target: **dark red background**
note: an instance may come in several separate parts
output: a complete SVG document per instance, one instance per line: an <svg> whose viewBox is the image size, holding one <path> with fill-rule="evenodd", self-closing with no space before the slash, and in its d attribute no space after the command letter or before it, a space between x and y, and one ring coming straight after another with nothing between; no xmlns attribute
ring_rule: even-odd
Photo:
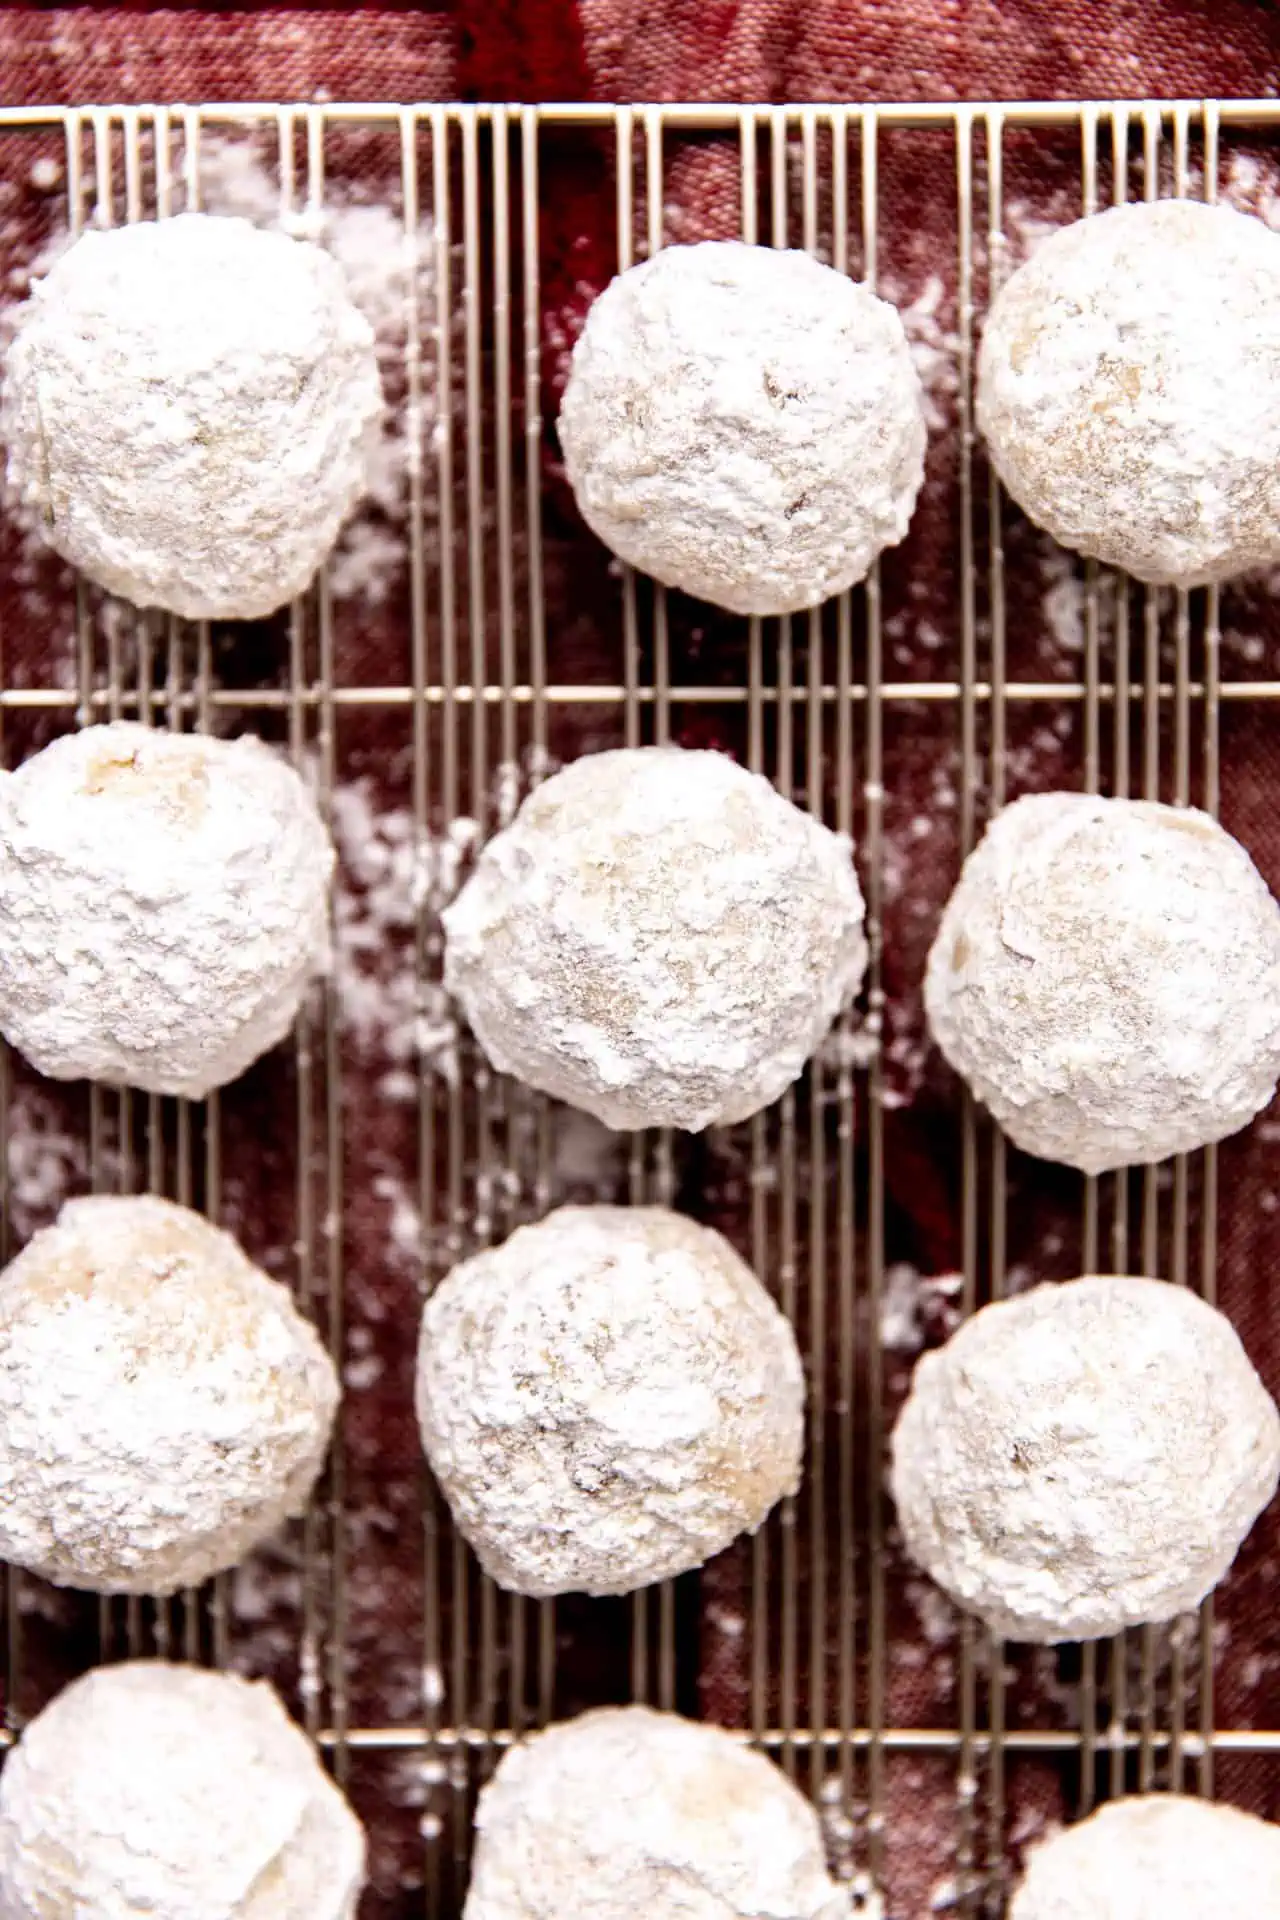
<svg viewBox="0 0 1280 1920"><path fill-rule="evenodd" d="M646 5L633 0L500 0L433 10L55 8L0 11L0 104L227 100L866 100L1264 95L1276 89L1280 18L1274 5L1208 0L1201 5L884 3L868 0ZM345 1423L348 1543L346 1708L353 1726L419 1725L424 1582L419 1457L408 1399L419 1273L389 1256L381 1181L417 1166L416 1114L380 1102L368 1058L339 1038L347 1321L383 1365L376 1388L350 1394ZM886 718L886 831L898 878L885 897L886 1085L887 1252L930 1275L956 1269L963 1258L958 1099L936 1062L919 1073L918 974L960 851L955 801L937 798L959 769L956 706L900 703ZM467 1795L476 1771L407 1755L355 1754L351 1782L375 1840L369 1917L420 1912L423 1883L450 1910L464 1881ZM878 1782L860 1756L848 1806L858 1864L882 1869L895 1920L921 1913L958 1868L968 1802L953 1754L893 1754ZM925 496L907 544L885 564L886 675L899 681L959 678L958 459L954 397L942 389ZM543 172L544 413L553 416L565 342L615 263L611 158L607 141L549 139ZM267 1264L296 1275L295 1073L284 1055L259 1067L223 1100L224 1215ZM1280 1248L1275 1114L1222 1152L1218 1292L1273 1390L1280 1388L1280 1327L1269 1296ZM547 614L551 678L572 683L618 673L618 588L559 485L547 436ZM1280 1640L1274 1598L1280 1536L1273 1516L1257 1530L1218 1605L1216 1718L1221 1726L1280 1730ZM741 1549L677 1594L677 1703L741 1724L752 1718L749 1550ZM936 259L945 329L955 331L955 217L949 137L885 136L881 222L882 269L909 276ZM923 1612L918 1583L890 1558L884 1715L890 1725L943 1729L960 1724L964 1680L955 1621ZM1223 713L1223 814L1280 889L1280 768L1274 704L1233 702ZM980 1765L974 1846L980 1890L999 1885L998 1862L1079 1798L1081 1767L1014 1755L1003 1787ZM1079 1181L1011 1155L1007 1273L1062 1278L1081 1262ZM498 1603L496 1681L449 1632L465 1584L445 1544L427 1584L444 1595L442 1723L505 1715L538 1693L510 1670L528 1624ZM631 1611L573 1602L559 1609L557 1712L627 1694L631 1680ZM427 1221L432 1271L475 1234L479 1126L523 1166L533 1155L518 1099L509 1110L473 1082L461 1108L433 1096L439 1138L463 1137L463 1215L451 1219L443 1197ZM299 1694L300 1583L289 1560L268 1564L253 1602L231 1591L231 1653ZM1080 673L1046 628L1044 546L1008 513L1009 673L1020 680L1069 681ZM682 142L667 167L668 225L683 239L737 230L737 157L731 141ZM749 1130L729 1142L678 1144L674 1173L677 1198L752 1249ZM95 1607L25 1586L22 1712L94 1651ZM1010 708L1010 790L1079 783L1083 765L1079 707ZM829 1377L828 1485L805 1492L797 1535L802 1575L817 1531L839 1552L836 1458L852 1432L859 1489L868 1486L868 1323L861 1317L855 1412L839 1421ZM336 747L339 778L370 777L384 805L409 802L409 721L344 711ZM337 678L347 686L408 678L407 608L399 602L364 620L338 613ZM1010 142L1008 193L1059 221L1078 206L1078 163L1070 137ZM1007 1711L1010 1726L1070 1728L1079 1709L1076 1654L1015 1658ZM1223 596L1226 677L1280 680L1270 584L1250 582ZM678 679L741 678L742 631L672 598L673 669ZM1129 1730L1173 1724L1176 1675L1165 1635L1129 1652ZM41 684L50 639L0 571L0 624L8 683ZM281 686L282 634L219 635L217 669L223 685ZM1269 1760L1220 1757L1218 1790L1279 1817L1280 1771ZM802 1204L794 1253L809 1344L815 1331L807 1291L819 1271L836 1299L833 1213L824 1255ZM561 1167L549 1198L628 1189L626 1158L596 1145L589 1177ZM743 750L739 712L676 705L678 738ZM551 746L560 755L613 742L622 715L556 717ZM785 1197L766 1201L766 1276L786 1287ZM767 1720L780 1715L782 1603L770 1587ZM72 1133L87 1132L87 1097L76 1089L47 1097ZM858 1618L858 1722L869 1714L869 1628ZM344 1697L328 1667L313 1712L333 1725ZM796 1107L801 1194L810 1173L807 1092ZM318 1647L335 1631L332 1580L315 1599ZM843 1628L834 1573L819 1630L834 1647ZM856 1102L859 1195L867 1191L865 1084ZM1135 1179L1126 1259L1141 1264L1141 1186ZM867 1497L861 1492L856 1593L865 1608ZM10 757L37 743L39 724L9 720ZM1171 1196L1163 1193L1156 1266L1169 1270ZM909 1364L890 1354L885 1370L889 1406L904 1389ZM797 1707L807 1717L808 1637L799 1633ZM108 1621L106 1649L122 1651L132 1627L121 1608ZM834 1108L819 1123L834 1205ZM317 1151L324 1143L323 1059L313 1089ZM1202 603L1193 607L1192 667L1203 670ZM70 618L69 585L50 567L48 593ZM1134 600L1133 667L1142 672L1141 608ZM1195 1647L1180 1669L1194 1716ZM769 1535L774 1581L785 1546L776 1526ZM973 1641L981 1714L986 1652ZM992 1284L984 1228L976 1279ZM323 1292L325 1244L317 1234L313 1264ZM418 1836L423 1809L443 1832ZM530 1209L531 1181L509 1215ZM1045 717L1070 715L1056 737Z"/></svg>

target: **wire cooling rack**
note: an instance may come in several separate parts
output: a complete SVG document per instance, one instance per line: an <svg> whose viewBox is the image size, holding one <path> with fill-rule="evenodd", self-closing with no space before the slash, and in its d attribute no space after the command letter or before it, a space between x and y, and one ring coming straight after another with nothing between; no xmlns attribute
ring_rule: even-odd
<svg viewBox="0 0 1280 1920"><path fill-rule="evenodd" d="M143 615L126 628L76 589L74 673L42 675L0 653L0 721L11 760L46 726L126 714L177 727L251 728L285 739L332 806L348 739L368 723L388 729L413 825L424 841L459 814L484 819L497 767L539 768L570 746L664 740L712 719L755 766L856 838L873 931L883 920L894 713L929 716L958 756L956 857L1007 791L1010 735L1024 712L1064 717L1078 746L1076 783L1218 807L1223 711L1280 698L1280 680L1222 676L1219 595L1123 591L1098 567L1081 567L1083 641L1072 672L1011 674L1004 506L971 431L975 317L1006 265L1005 166L1050 150L1073 170L1069 218L1116 198L1217 194L1227 144L1267 142L1280 120L1274 101L1015 105L554 107L351 104L8 110L0 114L5 168L45 156L62 171L66 225L149 217L201 202L201 152L215 136L265 141L285 212L324 204L330 148L355 132L374 140L405 234L403 399L409 424L407 543L399 664L370 676L324 581L292 612L271 670L230 678L217 633ZM745 239L804 246L877 286L884 250L883 157L919 148L948 207L947 279L954 279L954 521L944 674L892 675L880 573L824 611L782 622L744 622L733 672L702 672L665 596L623 570L588 667L566 652L547 617L543 406L545 155L578 149L606 183L618 269L670 238L669 179L704 142L719 146ZM812 1381L806 1486L741 1554L734 1716L822 1806L840 1869L863 1893L886 1884L896 1914L895 1856L917 1845L892 1774L902 1757L928 1762L944 1811L942 1904L974 1913L1000 1900L1011 1833L1006 1787L1018 1766L1052 1770L1069 1814L1101 1794L1154 1783L1209 1793L1225 1753L1274 1769L1280 1732L1216 1722L1212 1607L1193 1630L1081 1650L1054 1712L1012 1713L1018 1675L972 1624L956 1626L948 1713L893 1719L889 1673L896 1633L881 1465L890 1410L879 1334L887 1287L882 955L875 939L865 1015L778 1106L734 1135L736 1236L799 1327ZM601 1611L510 1599L482 1580L423 1477L413 1616L421 1684L392 1708L352 1682L350 1635L363 1552L349 1500L350 1397L329 1477L298 1541L303 1577L275 1674L356 1798L375 1838L390 1816L387 1762L419 1769L419 1827L370 1901L377 1914L456 1913L463 1893L473 1793L501 1749L528 1727L602 1697L713 1711L720 1696L705 1680L697 1579ZM417 1058L404 1167L422 1226L414 1278L427 1285L455 1254L563 1197L555 1140L565 1116L487 1077L464 1041L457 1073ZM292 1066L267 1064L263 1086L295 1137L283 1160L293 1279L342 1361L365 1301L350 1292L347 1216L361 1201L363 1128L333 989L302 1017ZM1172 1171L1080 1183L1080 1267L1158 1270L1215 1293L1217 1161L1212 1150ZM156 1187L224 1215L228 1095L200 1109L93 1089L77 1110L93 1187ZM960 1166L958 1304L966 1312L1008 1282L1006 1152L968 1105L946 1149ZM148 1651L223 1662L244 1656L227 1579L172 1603L103 1602L87 1659ZM25 1576L8 1578L6 1703L10 1738L62 1670ZM689 1177L678 1142L652 1135L622 1148L620 1190L634 1199L684 1198ZM429 899L411 925L424 1008L438 978L438 940ZM401 1289L401 1345L413 1343L418 1292ZM426 232L431 296L414 269ZM6 1127L16 1062L0 1084Z"/></svg>

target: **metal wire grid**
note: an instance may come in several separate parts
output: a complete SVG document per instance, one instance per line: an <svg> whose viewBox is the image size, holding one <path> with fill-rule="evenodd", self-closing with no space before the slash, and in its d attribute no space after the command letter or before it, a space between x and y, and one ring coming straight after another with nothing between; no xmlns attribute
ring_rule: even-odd
<svg viewBox="0 0 1280 1920"><path fill-rule="evenodd" d="M413 749L412 808L418 829L482 806L495 759L545 753L557 712L585 707L619 715L626 742L669 739L675 708L745 709L747 760L815 809L834 755L837 828L853 830L855 789L865 797L859 853L874 937L884 901L885 716L901 701L933 703L952 712L961 753L961 844L974 843L982 785L992 807L1004 796L1009 714L1018 702L1064 703L1083 712L1084 785L1143 793L1217 808L1222 703L1280 698L1280 680L1222 681L1218 593L1174 596L1171 677L1163 664L1161 600L1147 590L1138 622L1103 570L1087 566L1083 673L1076 682L1008 680L1000 491L975 479L971 404L976 258L1000 272L1005 139L1012 130L1077 130L1083 212L1099 205L1101 148L1114 197L1217 190L1221 136L1275 128L1280 105L1251 102L833 107L237 106L3 111L0 129L64 138L69 224L169 212L178 186L198 205L201 137L213 127L273 134L283 207L324 200L326 143L338 127L379 127L397 141L406 246L417 247L421 213L434 217L435 312L422 312L410 272L404 374L410 421L418 419L425 383L460 399L460 434L446 409L409 470L411 660L401 685L344 683L325 582L292 611L286 684L242 689L217 684L208 629L140 616L135 674L128 672L115 625L101 642L87 595L78 593L78 687L10 685L0 656L0 715L33 707L200 727L275 711L295 753L316 755L326 805L333 794L339 731L356 709L405 711ZM735 687L673 681L665 598L623 572L620 596L622 678L571 685L548 678L540 483L540 153L547 134L605 136L614 162L618 267L664 242L664 165L672 136L713 133L737 142L744 238L826 248L834 266L877 283L879 142L888 129L928 130L949 140L954 166L959 303L959 671L953 679L895 681L887 675L879 572L835 607L833 645L823 643L822 615L750 625L746 677ZM1215 1727L1211 1607L1205 1607L1195 1687L1183 1642L1174 1640L1164 1723L1157 1700L1157 1636L1137 1635L1135 1688L1125 1650L1083 1650L1078 1730L1006 1728L1005 1667L971 1622L961 1629L957 1724L931 1728L887 1725L882 1366L876 1334L886 1279L882 1067L870 1061L864 1158L855 1157L855 1070L824 1065L749 1128L752 1253L806 1334L812 1386L806 1487L753 1543L748 1621L751 1734L808 1788L865 1810L863 1865L877 1879L884 1852L885 1765L892 1752L940 1753L955 1762L959 1902L971 1907L1003 1849L1005 1760L1026 1753L1072 1757L1087 1807L1102 1757L1114 1792L1131 1776L1212 1792L1215 1754L1280 1750L1280 1733ZM345 1570L342 1445L307 1528L307 1595L299 1649L307 1724L344 1779L362 1749L476 1757L481 1772L510 1738L556 1711L556 1616L482 1582L427 1491L423 1664L444 1676L413 1725L351 1725L344 1681ZM332 996L300 1022L297 1050L297 1286L343 1355L341 1046ZM532 1158L543 1202L552 1200L549 1113L514 1089L441 1087L424 1062L419 1074L419 1197L425 1222L463 1219L471 1186L516 1152ZM1212 1148L1202 1158L1199 1244L1189 1243L1191 1166L1179 1160L1167 1202L1154 1175L1083 1183L1083 1269L1141 1267L1214 1293L1216 1162ZM93 1185L154 1186L220 1211L219 1101L203 1109L92 1089L87 1115ZM218 1581L204 1597L101 1605L102 1656L129 1649L227 1659L227 1597ZM981 1120L966 1107L961 1132L965 1312L1005 1283L1004 1143L980 1157ZM669 1584L632 1601L631 1692L665 1706L681 1699L678 1596ZM426 1849L426 1911L452 1909L464 1870L469 1779L451 1775L459 1816ZM675 1185L670 1140L636 1137L627 1162L632 1198L671 1199ZM16 1681L23 1661L17 1575L7 1581L7 1673ZM854 1450L854 1394L865 1376L867 1448ZM421 979L438 965L427 917L417 931ZM883 1005L878 939L873 937L869 1009ZM423 537L428 494L439 516L438 542ZM1141 716L1141 758L1131 763L1131 721ZM826 1525L822 1497L834 1487L838 1524ZM0 1124L8 1121L8 1063L0 1082ZM522 405L523 442L512 440L513 400Z"/></svg>

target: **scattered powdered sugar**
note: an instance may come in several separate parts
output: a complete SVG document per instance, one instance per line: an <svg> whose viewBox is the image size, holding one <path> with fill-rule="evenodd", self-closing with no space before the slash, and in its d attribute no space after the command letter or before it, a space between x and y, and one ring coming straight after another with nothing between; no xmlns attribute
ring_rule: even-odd
<svg viewBox="0 0 1280 1920"><path fill-rule="evenodd" d="M30 183L35 190L42 193L51 193L59 189L64 177L64 169L61 163L51 156L41 156L32 165L29 176Z"/></svg>
<svg viewBox="0 0 1280 1920"><path fill-rule="evenodd" d="M881 1022L879 1014L872 1010L860 1023L848 1026L840 1021L834 1026L818 1048L815 1060L830 1071L840 1074L868 1070L880 1054L881 1046Z"/></svg>
<svg viewBox="0 0 1280 1920"><path fill-rule="evenodd" d="M445 1696L445 1685L443 1673L440 1666L428 1663L422 1669L422 1700L428 1708L438 1707L443 1703Z"/></svg>
<svg viewBox="0 0 1280 1920"><path fill-rule="evenodd" d="M913 1355L921 1351L929 1338L947 1337L960 1322L961 1314L957 1301L963 1285L963 1276L956 1272L924 1277L910 1263L898 1262L887 1268L881 1298L880 1343L885 1350L904 1355Z"/></svg>
<svg viewBox="0 0 1280 1920"><path fill-rule="evenodd" d="M881 1105L887 1109L899 1109L910 1105L923 1082L930 1051L930 1042L914 1005L906 1000L895 998L887 1001L883 1011L885 1037L882 1049L884 1076L880 1092Z"/></svg>
<svg viewBox="0 0 1280 1920"><path fill-rule="evenodd" d="M1280 168L1270 156L1232 147L1224 156L1220 184L1223 197L1242 211L1255 215L1271 228L1280 230Z"/></svg>
<svg viewBox="0 0 1280 1920"><path fill-rule="evenodd" d="M619 1136L592 1116L575 1109L568 1109L558 1116L553 1145L553 1177L558 1194L567 1199L601 1199L609 1197L617 1182L626 1148Z"/></svg>
<svg viewBox="0 0 1280 1920"><path fill-rule="evenodd" d="M932 917L934 908L915 884L914 842L932 831L936 822L956 813L959 797L956 782L956 757L948 745L937 753L922 772L927 785L919 797L919 806L908 814L895 803L886 810L885 833L881 849L883 897L886 903L899 904L903 912L919 912ZM922 705L905 700L899 709L905 721L925 713ZM884 798L882 790L877 790L875 797ZM868 785L867 799L874 797Z"/></svg>
<svg viewBox="0 0 1280 1920"><path fill-rule="evenodd" d="M838 1773L829 1773L822 1783L816 1801L827 1859L838 1879L851 1892L852 1912L863 1920L883 1920L884 1907L883 1898L867 1874L856 1867L859 1838L859 1822L846 1794L844 1782Z"/></svg>
<svg viewBox="0 0 1280 1920"><path fill-rule="evenodd" d="M1041 575L1044 585L1042 604L1046 626L1056 648L1063 654L1070 656L1081 654L1085 643L1085 586L1071 555L1051 541L1044 540L1040 546L1039 559Z"/></svg>
<svg viewBox="0 0 1280 1920"><path fill-rule="evenodd" d="M51 1224L64 1200L75 1189L88 1183L88 1152L84 1138L67 1130L64 1111L39 1082L21 1085L9 1104L6 1146L8 1181L9 1224L16 1241L25 1242L38 1230ZM115 1167L104 1168L109 1186Z"/></svg>
<svg viewBox="0 0 1280 1920"><path fill-rule="evenodd" d="M705 1605L704 1617L708 1627L728 1639L738 1642L745 1636L747 1623L745 1616L740 1612L730 1608L719 1602L710 1602Z"/></svg>
<svg viewBox="0 0 1280 1920"><path fill-rule="evenodd" d="M912 606L898 608L885 622L884 633L894 664L906 666L915 662L922 654L927 658L941 653L951 645L951 637L926 614L918 614Z"/></svg>
<svg viewBox="0 0 1280 1920"><path fill-rule="evenodd" d="M343 1386L350 1392L366 1392L375 1387L385 1372L385 1363L380 1355L374 1351L373 1331L366 1325L358 1321L347 1328L346 1343L348 1356L343 1368Z"/></svg>
<svg viewBox="0 0 1280 1920"><path fill-rule="evenodd" d="M372 607L380 606L389 599L404 569L405 551L403 538L361 512L345 529L330 560L327 578L332 596L338 601L357 599ZM373 495L381 504L388 493L384 468L378 476L381 483L380 494Z"/></svg>
<svg viewBox="0 0 1280 1920"><path fill-rule="evenodd" d="M935 1651L952 1646L956 1640L959 1628L959 1617L953 1604L941 1590L929 1581L913 1578L906 1582L906 1595L915 1613L922 1636L927 1646Z"/></svg>
<svg viewBox="0 0 1280 1920"><path fill-rule="evenodd" d="M1067 748L1073 730L1073 714L1065 704L1059 704L1045 723L1034 727L1006 748L1005 769L1007 795L1011 798L1061 782L1065 785L1072 776Z"/></svg>
<svg viewBox="0 0 1280 1920"><path fill-rule="evenodd" d="M965 1915L986 1910L985 1903L994 1900L994 1883L1000 1873L997 1867L987 1871L975 1867L966 1869L959 1875L945 1877L935 1882L930 1892L930 1912L943 1914L961 1913Z"/></svg>
<svg viewBox="0 0 1280 1920"><path fill-rule="evenodd" d="M866 1872L857 1872L848 1882L853 1914L857 1920L883 1920L886 1912L884 1897Z"/></svg>
<svg viewBox="0 0 1280 1920"><path fill-rule="evenodd" d="M378 808L375 782L365 776L337 786L332 796L330 821L340 858L334 901L335 942L334 979L342 1021L358 1050L382 1069L378 1090L387 1098L415 1100L420 1060L453 1084L457 1082L459 1033L449 999L438 979L420 977L415 934L424 909L436 913L453 898L481 828L469 816L458 817L436 835L421 828L406 807Z"/></svg>
<svg viewBox="0 0 1280 1920"><path fill-rule="evenodd" d="M1064 1680L1062 1676L1060 1650L1055 1647L1038 1646L1031 1650L1030 1666L1037 1700L1053 1710L1064 1726L1074 1729L1082 1724L1080 1688L1077 1679Z"/></svg>
<svg viewBox="0 0 1280 1920"><path fill-rule="evenodd" d="M366 775L340 783L332 794L331 827L341 857L335 887L333 981L341 1027L383 1100L413 1106L420 1099L421 1070L453 1087L460 1084L465 1041L462 1023L440 980L441 946L437 915L453 898L485 833L508 823L524 795L552 765L543 749L530 747L518 761L500 763L494 771L480 820L462 815L434 830L419 827L408 807L382 804L378 783ZM517 1095L507 1110L504 1163L470 1166L465 1213L455 1221L424 1223L413 1179L384 1164L373 1173L371 1191L383 1210L385 1257L393 1270L420 1278L426 1265L432 1272L446 1271L466 1247L484 1243L519 1218L546 1207L549 1192L559 1198L586 1201L611 1198L621 1186L624 1143L585 1114L567 1111L552 1132L550 1165L543 1165L534 1109ZM357 1389L379 1369L371 1355L352 1354L347 1377Z"/></svg>
<svg viewBox="0 0 1280 1920"><path fill-rule="evenodd" d="M1034 203L1015 196L1004 203L1002 228L993 262L995 282L1002 284L1009 272L1032 257L1045 242L1062 227L1080 218L1083 212L1080 195L1062 188L1047 203L1040 197Z"/></svg>
<svg viewBox="0 0 1280 1920"><path fill-rule="evenodd" d="M386 1204L388 1217L387 1238L388 1249L393 1264L417 1276L421 1275L426 1251L422 1216L405 1183L393 1174L379 1174L373 1180L373 1193Z"/></svg>
<svg viewBox="0 0 1280 1920"><path fill-rule="evenodd" d="M1266 659L1268 642L1261 635L1243 632L1233 627L1222 630L1221 641L1224 652L1235 656L1247 666L1257 666Z"/></svg>
<svg viewBox="0 0 1280 1920"><path fill-rule="evenodd" d="M40 678L47 684L68 691L77 684L77 659L74 614L63 586L65 570L45 541L41 528L19 510L4 473L8 463L0 446L0 505L5 509L8 562L3 580L7 620L45 636L39 659ZM7 272L0 286L0 372L6 362L20 310L30 292L33 280L47 273L69 246L69 233L59 224L50 231L43 206L33 219L29 202L16 201L0 208L0 256L7 264ZM42 178L32 183L38 192L48 192Z"/></svg>
<svg viewBox="0 0 1280 1920"><path fill-rule="evenodd" d="M954 303L940 275L929 272L922 287L907 300L908 289L900 287L895 301L905 330L915 369L924 394L926 420L931 433L944 432L952 418L960 384L959 362L960 336L954 325Z"/></svg>
<svg viewBox="0 0 1280 1920"><path fill-rule="evenodd" d="M300 1664L303 1683L307 1681L311 1655L310 1645L300 1642L307 1584L302 1552L290 1529L285 1529L228 1572L226 1584L232 1629L229 1664L250 1679L266 1673L287 1673Z"/></svg>
<svg viewBox="0 0 1280 1920"><path fill-rule="evenodd" d="M492 776L481 820L462 814L435 829L420 826L409 807L382 804L377 782L366 774L336 785L331 799L330 826L340 858L334 889L334 981L342 1023L358 1053L379 1069L378 1090L385 1099L412 1104L419 1096L419 1062L454 1086L458 1082L461 1032L454 1007L440 980L441 942L436 919L454 898L485 835L508 825L524 794L550 771L552 764L542 747L529 747L517 761L499 763ZM425 920L423 947L419 956L418 927Z"/></svg>
<svg viewBox="0 0 1280 1920"><path fill-rule="evenodd" d="M920 1287L921 1275L908 1263L900 1262L892 1265L886 1270L881 1301L880 1326L880 1344L884 1349L907 1353L918 1352L925 1342L921 1319Z"/></svg>

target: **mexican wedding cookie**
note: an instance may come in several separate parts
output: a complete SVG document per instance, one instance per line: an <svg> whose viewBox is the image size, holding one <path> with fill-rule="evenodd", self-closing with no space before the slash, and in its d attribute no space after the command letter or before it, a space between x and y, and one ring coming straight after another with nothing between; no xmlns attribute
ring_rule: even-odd
<svg viewBox="0 0 1280 1920"><path fill-rule="evenodd" d="M761 1523L775 1503L798 1486L803 1442L804 1376L792 1330L749 1268L719 1234L663 1208L565 1207L456 1267L425 1305L418 1358L416 1404L426 1452L459 1529L492 1577L508 1589L538 1598L570 1591L621 1594L694 1568Z"/></svg>
<svg viewBox="0 0 1280 1920"><path fill-rule="evenodd" d="M509 1750L480 1796L472 1877L464 1920L669 1920L847 1920L849 1900L827 1877L819 1824L814 1809L768 1760L719 1728L638 1707L603 1709L552 1727Z"/></svg>
<svg viewBox="0 0 1280 1920"><path fill-rule="evenodd" d="M269 1686L224 1673L149 1661L101 1667L70 1685L30 1723L0 1776L0 1912L6 1920L53 1920L53 1916L121 1920L354 1920L364 1876L365 1842L358 1820Z"/></svg>
<svg viewBox="0 0 1280 1920"><path fill-rule="evenodd" d="M862 979L867 959L863 903L848 845L753 774L716 752L647 747L604 752L575 761L528 796L512 824L485 847L476 871L446 913L445 983L460 999L477 1038L493 1065L619 1129L666 1125L694 1131L743 1119L775 1100L793 1080Z"/></svg>
<svg viewBox="0 0 1280 1920"><path fill-rule="evenodd" d="M367 484L367 463L383 406L372 331L351 301L340 266L321 249L238 219L191 215L84 233L34 288L9 350L0 413L10 484L56 551L112 593L191 618L256 618L304 591Z"/></svg>
<svg viewBox="0 0 1280 1920"><path fill-rule="evenodd" d="M59 1584L108 1593L168 1593L232 1566L305 1505L322 1465L339 1396L335 1371L312 1326L296 1311L288 1291L252 1264L230 1237L184 1207L151 1197L93 1197L67 1202L54 1226L38 1234L0 1276L0 1556Z"/></svg>
<svg viewBox="0 0 1280 1920"><path fill-rule="evenodd" d="M953 1598L1007 1638L1043 1643L1100 1638L1137 1624L1163 1622L1196 1606L1224 1576L1248 1530L1275 1492L1280 1465L1280 1415L1226 1318L1184 1287L1136 1277L1089 1277L1039 1288L985 1308L961 1326L944 1347L921 1358L893 1435L891 1481L907 1551Z"/></svg>
<svg viewBox="0 0 1280 1920"><path fill-rule="evenodd" d="M252 738L230 742L118 722L63 736L0 781L0 1031L42 1072L56 1079L86 1078L197 1099L235 1078L285 1036L312 977L328 955L328 889L334 861L332 845L307 788L287 762Z"/></svg>
<svg viewBox="0 0 1280 1920"><path fill-rule="evenodd" d="M1280 561L1280 237L1258 220L1221 205L1163 201L1112 208L1056 232L1010 279L991 307L979 358L977 417L999 476L1024 511L1062 543L1152 582L1193 586Z"/></svg>
<svg viewBox="0 0 1280 1920"><path fill-rule="evenodd" d="M1131 1163L1149 1163L1220 1140L1245 1125L1271 1099L1280 1071L1280 909L1245 850L1212 819L1197 811L1068 792L1025 797L1000 812L967 862L944 913L928 961L924 996L932 1033L943 1052L1019 1148L1094 1174Z"/></svg>
<svg viewBox="0 0 1280 1920"><path fill-rule="evenodd" d="M1033 1848L1022 1884L1012 1900L1009 1920L1206 1920L1274 1920L1280 1913L1280 1829L1234 1807L1170 1793L1120 1798Z"/></svg>
<svg viewBox="0 0 1280 1920"><path fill-rule="evenodd" d="M863 578L879 552L903 539L921 483L926 434L920 387L897 310L807 254L724 241L669 247L617 277L593 305L575 349L558 425L568 475L585 521L617 556L668 584L738 613L772 615L814 606Z"/></svg>

